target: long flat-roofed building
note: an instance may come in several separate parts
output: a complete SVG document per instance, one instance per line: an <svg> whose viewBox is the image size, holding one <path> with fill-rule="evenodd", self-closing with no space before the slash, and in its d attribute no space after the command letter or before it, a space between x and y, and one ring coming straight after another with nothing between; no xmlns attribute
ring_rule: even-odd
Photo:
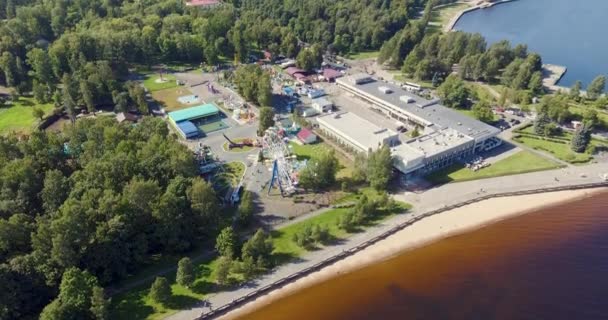
<svg viewBox="0 0 608 320"><path fill-rule="evenodd" d="M501 144L501 140L496 137L500 130L442 105L436 100L429 100L411 93L394 84L377 80L366 74L359 74L335 80L339 87L344 90L382 110L387 116L396 119L410 127L422 127L423 135L414 139L391 145L395 168L405 174L424 174L449 165L456 161L472 155L481 151L488 150ZM366 135L363 128L353 128L352 131L360 131L362 136Z"/></svg>
<svg viewBox="0 0 608 320"><path fill-rule="evenodd" d="M409 140L392 149L392 153L394 157L394 166L403 173L410 173L414 172L425 173L433 171L449 165L461 158L474 154L474 140L470 137L464 135L451 128L443 128L443 129Z"/></svg>
<svg viewBox="0 0 608 320"><path fill-rule="evenodd" d="M357 152L365 152L377 150L383 145L394 146L399 143L398 134L391 130L380 127L350 112L344 112L342 113L328 114L317 118L319 128L324 135Z"/></svg>
<svg viewBox="0 0 608 320"><path fill-rule="evenodd" d="M415 125L425 127L448 128L452 128L462 134L470 137L475 140L475 151L486 149L486 143L497 144L494 140L500 130L442 105L436 100L429 100L411 93L394 84L378 81L366 74L359 74L335 80L337 84L344 90L378 107L389 116L411 126Z"/></svg>

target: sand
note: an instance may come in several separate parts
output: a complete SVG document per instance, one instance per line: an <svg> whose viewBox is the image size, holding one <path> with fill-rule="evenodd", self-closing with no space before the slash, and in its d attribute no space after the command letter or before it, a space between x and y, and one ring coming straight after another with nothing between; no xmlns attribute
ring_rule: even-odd
<svg viewBox="0 0 608 320"><path fill-rule="evenodd" d="M404 252L450 236L477 229L495 222L520 215L549 206L553 206L590 196L600 192L606 192L605 188L600 189L565 191L512 197L496 198L480 202L429 217L351 256L321 270L299 279L294 282L257 299L221 317L220 319L236 319L288 295L336 276L356 270L377 262L385 260Z"/></svg>

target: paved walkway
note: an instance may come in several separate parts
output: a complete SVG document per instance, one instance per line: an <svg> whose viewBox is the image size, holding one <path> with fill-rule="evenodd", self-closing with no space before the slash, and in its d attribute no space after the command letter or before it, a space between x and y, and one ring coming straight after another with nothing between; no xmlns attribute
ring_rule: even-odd
<svg viewBox="0 0 608 320"><path fill-rule="evenodd" d="M329 247L323 250L310 252L296 261L276 268L272 273L268 274L245 286L229 291L214 294L207 299L206 307L198 306L185 310L166 318L174 320L191 320L210 310L209 305L215 309L253 292L262 287L312 266L341 252L355 247L383 233L397 225L429 211L476 198L481 195L562 186L575 185L603 181L601 176L608 171L608 164L593 164L579 167L569 167L561 169L509 176L449 184L429 190L421 194L417 194L406 192L394 195L396 199L408 202L414 205L414 210L408 213L396 216L370 229L363 233L357 234L338 245Z"/></svg>

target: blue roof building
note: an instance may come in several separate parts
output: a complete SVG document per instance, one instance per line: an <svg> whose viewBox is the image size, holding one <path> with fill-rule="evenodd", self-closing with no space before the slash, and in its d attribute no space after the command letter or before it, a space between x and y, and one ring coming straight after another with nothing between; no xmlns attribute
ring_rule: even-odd
<svg viewBox="0 0 608 320"><path fill-rule="evenodd" d="M191 122L186 120L186 121L177 122L176 125L179 133L183 138L187 139L198 138L200 133L198 128Z"/></svg>

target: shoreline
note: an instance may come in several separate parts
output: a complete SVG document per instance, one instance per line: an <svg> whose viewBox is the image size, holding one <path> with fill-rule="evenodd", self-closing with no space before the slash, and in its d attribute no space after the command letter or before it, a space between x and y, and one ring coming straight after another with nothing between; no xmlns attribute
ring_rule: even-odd
<svg viewBox="0 0 608 320"><path fill-rule="evenodd" d="M331 279L392 258L396 256L407 252L447 238L483 228L491 224L543 209L586 198L607 191L608 189L604 188L569 190L493 198L469 204L425 218L345 258L314 272L308 274L294 281L257 298L223 315L218 319L237 319L268 305L282 298L296 293L301 290ZM488 207L493 209L488 213Z"/></svg>
<svg viewBox="0 0 608 320"><path fill-rule="evenodd" d="M444 32L449 32L454 31L454 28L457 23L465 14L481 9L485 9L493 7L498 5L516 1L517 0L500 0L502 1L490 2L483 2L464 9L456 14L454 17L453 16L445 27L444 25ZM474 2L473 0L469 2Z"/></svg>

